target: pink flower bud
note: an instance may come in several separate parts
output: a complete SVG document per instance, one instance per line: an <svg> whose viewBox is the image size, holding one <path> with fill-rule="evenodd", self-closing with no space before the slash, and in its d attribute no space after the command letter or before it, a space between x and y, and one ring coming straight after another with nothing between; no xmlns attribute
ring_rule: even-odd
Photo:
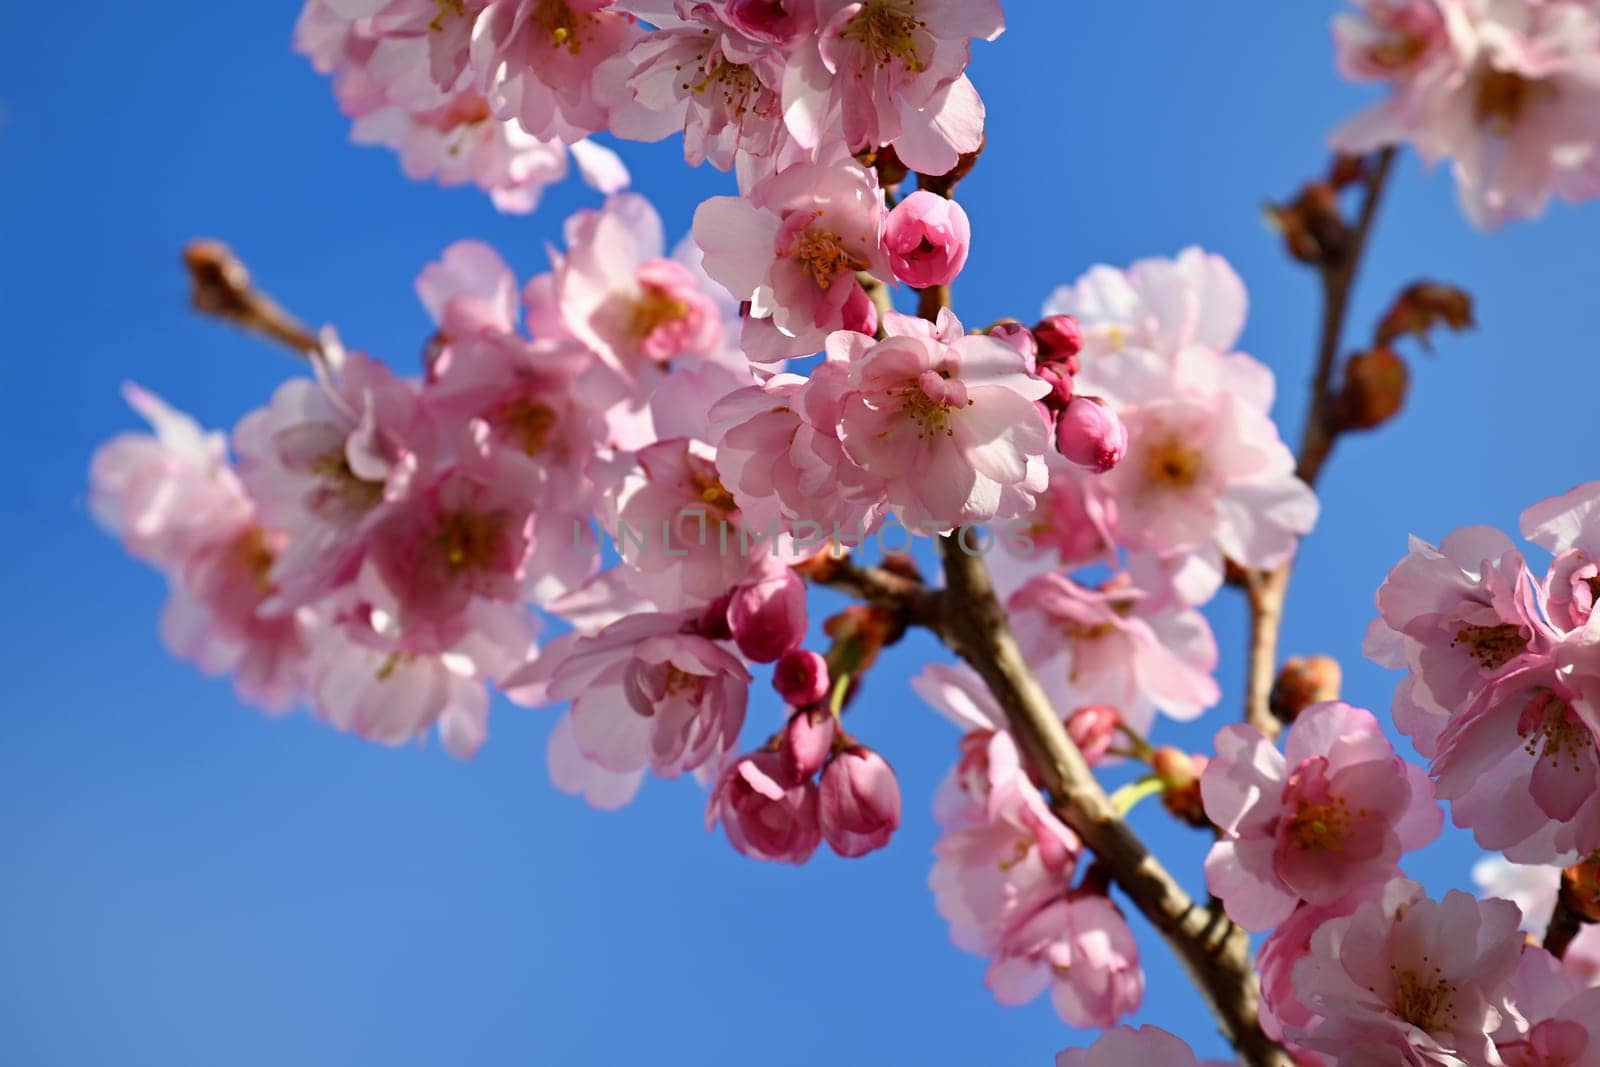
<svg viewBox="0 0 1600 1067"><path fill-rule="evenodd" d="M885 230L885 244L894 274L899 279L917 289L950 283L960 272L967 259L971 237L969 220L960 205L954 201L924 190L916 190L900 202L888 215Z"/></svg>
<svg viewBox="0 0 1600 1067"><path fill-rule="evenodd" d="M727 611L735 642L741 653L754 662L763 663L772 662L799 645L804 638L807 626L806 586L803 580L788 567L774 564L753 580L735 589Z"/></svg>
<svg viewBox="0 0 1600 1067"><path fill-rule="evenodd" d="M1051 392L1042 399L1047 408L1056 412L1063 411L1075 396L1075 384L1073 375L1061 363L1040 363L1037 369L1037 376L1051 385Z"/></svg>
<svg viewBox="0 0 1600 1067"><path fill-rule="evenodd" d="M1103 473L1113 468L1125 456L1128 445L1128 434L1121 420L1113 410L1100 399L1081 395L1073 398L1060 415L1056 428L1056 442L1059 452L1072 463L1097 473Z"/></svg>
<svg viewBox="0 0 1600 1067"><path fill-rule="evenodd" d="M1038 346L1038 358L1041 363L1058 362L1069 365L1069 373L1076 374L1079 369L1077 357L1084 347L1084 335L1081 327L1075 318L1067 315L1054 315L1046 317L1032 329Z"/></svg>
<svg viewBox="0 0 1600 1067"><path fill-rule="evenodd" d="M870 337L876 334L879 324L879 318L876 305L863 287L857 281L848 295L842 309L842 329L863 334Z"/></svg>
<svg viewBox="0 0 1600 1067"><path fill-rule="evenodd" d="M790 719L785 729L781 749L796 780L810 778L823 768L832 750L837 727L835 717L826 708L814 707L797 711Z"/></svg>
<svg viewBox="0 0 1600 1067"><path fill-rule="evenodd" d="M988 335L1003 342L1023 356L1027 369L1031 373L1035 372L1038 352L1038 345L1031 330L1016 320L1005 320L997 323L988 330Z"/></svg>
<svg viewBox="0 0 1600 1067"><path fill-rule="evenodd" d="M837 755L822 773L820 793L820 811L822 834L834 851L843 857L857 857L884 847L899 825L901 808L900 792L893 770L875 751L856 745Z"/></svg>
<svg viewBox="0 0 1600 1067"><path fill-rule="evenodd" d="M720 820L731 844L740 852L754 859L802 864L813 854L821 842L817 785L808 779L795 779L781 753L764 751L745 755L727 768L712 794L707 811L708 830Z"/></svg>
<svg viewBox="0 0 1600 1067"><path fill-rule="evenodd" d="M1116 708L1106 705L1088 705L1078 709L1069 716L1067 724L1069 734L1091 766L1104 758L1114 739L1121 720L1120 714Z"/></svg>
<svg viewBox="0 0 1600 1067"><path fill-rule="evenodd" d="M831 684L827 662L823 656L811 650L795 649L784 654L777 662L772 679L774 687L787 704L794 707L802 707L821 701L829 692Z"/></svg>

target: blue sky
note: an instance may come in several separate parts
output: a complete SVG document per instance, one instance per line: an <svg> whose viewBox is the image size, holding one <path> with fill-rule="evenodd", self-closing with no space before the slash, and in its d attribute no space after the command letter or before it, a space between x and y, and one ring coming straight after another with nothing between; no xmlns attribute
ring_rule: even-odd
<svg viewBox="0 0 1600 1067"><path fill-rule="evenodd" d="M982 986L982 961L953 949L924 884L933 840L930 794L954 755L955 733L911 699L903 681L935 649L915 638L886 659L852 713L855 731L895 762L907 797L907 823L888 852L850 863L823 856L801 871L746 862L702 826L702 795L689 783L652 783L634 808L603 816L554 791L542 767L549 713L498 707L488 748L467 765L430 746L391 752L336 735L301 716L273 722L237 705L228 686L166 658L154 627L163 587L93 528L84 507L85 467L97 441L135 424L116 388L132 377L213 425L229 426L296 368L290 359L187 314L177 250L193 235L227 238L287 305L401 367L413 367L428 325L410 290L415 272L455 238L487 238L526 276L567 212L594 199L575 183L554 191L533 218L499 217L480 194L407 183L387 152L351 147L327 86L288 49L294 4L83 0L0 10L0 309L5 313L0 548L9 607L0 625L7 675L0 782L0 1062L48 1067L597 1064L841 1063L1041 1064L1073 1038L1044 1004L1001 1010ZM990 108L989 151L962 193L977 235L956 308L970 322L1035 314L1047 291L1089 266L1202 245L1233 261L1254 298L1244 347L1277 369L1285 436L1297 435L1316 307L1313 279L1285 261L1259 210L1323 163L1322 135L1367 97L1333 76L1324 3L1013 2L1009 34L978 51L972 73ZM1394 290L1420 276L1455 281L1478 294L1481 329L1416 362L1413 398L1401 422L1341 445L1323 485L1325 514L1295 581L1284 649L1338 655L1351 701L1386 709L1394 679L1358 658L1373 591L1412 531L1435 540L1459 524L1512 525L1524 505L1597 475L1592 444L1594 249L1600 246L1600 207L1555 209L1545 221L1483 235L1459 217L1448 176L1405 160L1384 213L1352 320L1364 332ZM686 171L668 145L626 148L638 182L680 236L698 199L728 187L725 175ZM1162 945L1145 940L1150 990L1140 1019L1169 1026L1213 1054L1221 1045ZM1198 746L1239 708L1242 608L1226 595L1210 611L1224 650L1222 708L1163 737ZM1465 884L1471 843L1456 831L1410 864L1435 889ZM1144 812L1139 822L1183 870L1196 871L1204 842ZM777 721L765 694L752 706L752 735Z"/></svg>

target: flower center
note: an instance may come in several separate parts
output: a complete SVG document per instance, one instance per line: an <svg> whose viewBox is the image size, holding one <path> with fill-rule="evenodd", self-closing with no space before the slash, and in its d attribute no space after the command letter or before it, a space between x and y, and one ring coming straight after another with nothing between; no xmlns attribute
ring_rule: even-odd
<svg viewBox="0 0 1600 1067"><path fill-rule="evenodd" d="M737 502L730 492L723 486L718 477L714 466L705 463L695 456L689 456L690 480L695 494L700 501L726 517L738 509Z"/></svg>
<svg viewBox="0 0 1600 1067"><path fill-rule="evenodd" d="M1511 622L1489 626L1481 625L1465 625L1460 628L1451 644L1453 648L1464 646L1470 655L1477 660L1481 668L1487 671L1497 670L1526 650L1528 641L1520 626Z"/></svg>
<svg viewBox="0 0 1600 1067"><path fill-rule="evenodd" d="M926 63L920 54L915 36L925 25L910 11L916 0L868 0L860 12L853 17L843 30L842 37L858 44L882 67L897 59L912 73L922 73L926 68Z"/></svg>
<svg viewBox="0 0 1600 1067"><path fill-rule="evenodd" d="M862 269L867 265L851 254L837 233L817 227L809 227L800 234L790 254L810 275L818 287L825 290L829 288L838 274L847 270L852 271Z"/></svg>
<svg viewBox="0 0 1600 1067"><path fill-rule="evenodd" d="M1582 759L1596 744L1594 736L1567 702L1548 689L1540 689L1520 714L1517 733L1525 740L1524 749L1529 755L1550 760L1553 766L1566 760L1575 772L1582 770Z"/></svg>
<svg viewBox="0 0 1600 1067"><path fill-rule="evenodd" d="M1336 798L1326 803L1315 803L1302 798L1290 822L1287 833L1296 848L1305 851L1320 851L1341 852L1350 834L1353 820L1344 798Z"/></svg>
<svg viewBox="0 0 1600 1067"><path fill-rule="evenodd" d="M1409 968L1396 974L1396 990L1393 1008L1398 1017L1421 1030L1430 1031L1447 1027L1454 1021L1455 1013L1451 1000L1455 991L1454 984L1443 979L1437 967L1431 967L1425 975Z"/></svg>
<svg viewBox="0 0 1600 1067"><path fill-rule="evenodd" d="M268 542L265 532L260 526L252 525L234 541L230 548L232 560L243 574L248 575L259 593L266 596L274 587L268 575L276 558L276 552Z"/></svg>
<svg viewBox="0 0 1600 1067"><path fill-rule="evenodd" d="M936 399L921 383L914 382L890 392L900 401L900 413L917 424L917 436L919 440L929 440L941 435L949 437L954 435L954 428L949 425L951 413L957 408L970 405L970 398L965 404L957 405L948 391Z"/></svg>
<svg viewBox="0 0 1600 1067"><path fill-rule="evenodd" d="M361 478L351 468L345 450L341 447L333 449L313 462L310 472L338 499L362 511L376 507L382 500L384 488L382 482L368 481Z"/></svg>
<svg viewBox="0 0 1600 1067"><path fill-rule="evenodd" d="M665 696L672 696L682 693L698 694L704 680L703 676L686 672L674 665L668 663L663 685Z"/></svg>
<svg viewBox="0 0 1600 1067"><path fill-rule="evenodd" d="M735 116L743 116L749 109L749 101L752 94L762 87L755 73L750 66L733 62L720 55L713 61L707 60L704 77L698 82L686 82L682 88L686 91L699 95L707 94L708 89L712 95L721 95L725 107Z"/></svg>
<svg viewBox="0 0 1600 1067"><path fill-rule="evenodd" d="M558 48L564 48L573 55L579 54L582 49L584 32L593 26L596 20L595 15L575 13L565 0L542 0L532 17L534 23L544 30L553 44Z"/></svg>
<svg viewBox="0 0 1600 1067"><path fill-rule="evenodd" d="M438 8L434 18L428 23L428 30L435 32L442 32L448 18L453 16L458 18L467 16L465 0L436 0Z"/></svg>
<svg viewBox="0 0 1600 1067"><path fill-rule="evenodd" d="M453 574L487 569L493 559L500 532L501 523L496 516L462 512L444 516L434 540L435 547Z"/></svg>
<svg viewBox="0 0 1600 1067"><path fill-rule="evenodd" d="M672 296L668 291L655 285L644 284L640 296L631 304L626 328L630 336L641 340L648 337L660 328L681 320L689 314L689 305Z"/></svg>
<svg viewBox="0 0 1600 1067"><path fill-rule="evenodd" d="M547 446L549 437L559 421L556 412L549 406L526 397L520 397L510 404L503 414L500 421L507 436L517 443L523 452L531 458L541 454Z"/></svg>
<svg viewBox="0 0 1600 1067"><path fill-rule="evenodd" d="M1149 450L1144 468L1146 486L1166 490L1182 490L1194 486L1198 480L1202 467L1202 458L1199 451L1175 437L1168 437Z"/></svg>
<svg viewBox="0 0 1600 1067"><path fill-rule="evenodd" d="M1537 95L1548 88L1517 73L1491 69L1480 78L1473 110L1479 123L1498 135L1505 137L1524 114Z"/></svg>

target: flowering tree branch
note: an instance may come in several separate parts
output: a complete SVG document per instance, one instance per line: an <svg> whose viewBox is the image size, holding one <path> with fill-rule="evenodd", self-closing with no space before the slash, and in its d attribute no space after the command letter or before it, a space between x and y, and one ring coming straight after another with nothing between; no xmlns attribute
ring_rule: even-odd
<svg viewBox="0 0 1600 1067"><path fill-rule="evenodd" d="M1341 347L1354 285L1397 152L1389 146L1376 153L1366 169L1358 218L1347 240L1330 249L1317 266L1324 302L1310 395L1296 473L1308 486L1315 486L1341 429L1336 416L1333 374ZM1275 569L1244 571L1242 578L1249 606L1250 624L1246 684L1246 721L1269 737L1276 737L1282 725L1269 707L1278 664L1278 648L1285 604L1294 565L1293 558Z"/></svg>

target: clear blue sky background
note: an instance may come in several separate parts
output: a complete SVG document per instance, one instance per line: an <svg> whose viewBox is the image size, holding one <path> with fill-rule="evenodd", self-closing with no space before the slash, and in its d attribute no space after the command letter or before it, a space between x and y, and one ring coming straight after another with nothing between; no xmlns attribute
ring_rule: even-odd
<svg viewBox="0 0 1600 1067"><path fill-rule="evenodd" d="M0 10L0 309L4 309L0 487L4 738L0 743L0 1063L46 1067L525 1064L890 1063L1041 1065L1073 1038L1045 1004L1001 1010L982 985L983 962L953 949L924 884L932 847L931 790L954 757L954 732L912 700L902 683L931 646L910 641L878 671L854 716L856 731L895 761L907 796L906 824L889 852L849 864L824 855L801 871L746 862L701 826L702 795L689 783L652 783L633 809L605 816L554 792L542 766L550 714L501 707L482 756L462 765L431 746L392 752L336 735L304 717L269 722L163 653L154 625L163 585L93 529L83 504L87 459L98 440L135 424L116 388L133 377L216 426L229 426L296 368L284 356L189 315L176 253L191 235L226 237L288 305L403 367L414 366L427 326L410 290L416 270L457 237L490 239L526 277L567 212L594 199L575 184L555 191L534 218L499 217L480 194L406 183L390 154L351 147L327 86L288 49L295 4L85 0ZM968 322L1034 314L1049 289L1097 261L1119 263L1200 243L1235 263L1254 297L1245 347L1279 370L1281 419L1297 433L1315 309L1313 281L1283 258L1258 209L1323 163L1323 133L1366 98L1332 74L1326 3L1013 0L1009 34L978 52L972 72L990 108L989 151L963 193L977 236L957 305ZM1459 218L1448 177L1406 161L1386 210L1355 310L1363 331L1402 282L1437 275L1478 292L1482 329L1417 366L1414 397L1401 423L1341 446L1325 484L1325 514L1296 579L1285 650L1339 655L1351 700L1386 709L1393 679L1358 659L1374 589L1413 531L1433 539L1472 521L1511 526L1524 504L1600 474L1593 457L1594 272L1600 205L1486 236ZM669 146L628 150L638 182L681 236L695 201L726 186L724 175L686 172ZM1141 1017L1187 1034L1203 1052L1221 1045L1161 944L1146 941L1150 991ZM1198 745L1239 706L1241 607L1227 596L1211 612L1224 648L1224 706L1195 728L1165 734ZM1471 844L1455 832L1411 865L1435 888L1465 884ZM1140 824L1192 872L1203 843L1146 812ZM778 712L764 695L753 707L751 734L771 728Z"/></svg>

